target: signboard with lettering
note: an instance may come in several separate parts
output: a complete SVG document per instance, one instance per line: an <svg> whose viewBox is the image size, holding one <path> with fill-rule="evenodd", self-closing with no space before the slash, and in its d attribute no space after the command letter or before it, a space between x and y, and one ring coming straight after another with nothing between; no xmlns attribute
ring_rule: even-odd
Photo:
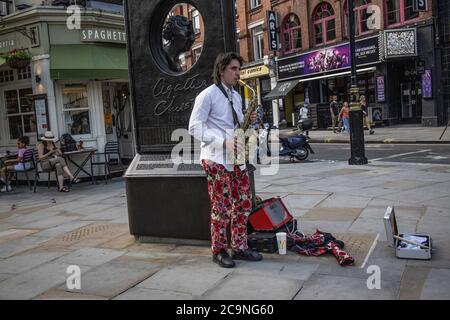
<svg viewBox="0 0 450 320"><path fill-rule="evenodd" d="M253 67L245 69L242 69L240 73L240 79L244 80L245 79L254 78L266 75L270 74L269 73L269 69L268 67L264 65L260 65L260 66Z"/></svg>
<svg viewBox="0 0 450 320"><path fill-rule="evenodd" d="M406 57L417 56L417 36L415 28L411 28L407 29L384 30L385 52L385 56L387 59L391 58Z"/></svg>
<svg viewBox="0 0 450 320"><path fill-rule="evenodd" d="M275 12L273 11L267 11L267 20L268 38L269 46L270 50L278 50L279 48L279 44L277 28L278 24L277 23L277 17Z"/></svg>
<svg viewBox="0 0 450 320"><path fill-rule="evenodd" d="M36 120L36 126L37 134L38 138L42 136L43 136L46 131L50 130L49 125L48 117L47 96L46 94L41 94L37 95L33 95L33 102Z"/></svg>
<svg viewBox="0 0 450 320"><path fill-rule="evenodd" d="M105 29L91 28L86 28L81 30L80 31L80 40L83 42L104 42L117 43L121 43L126 44L126 34L124 31L116 30Z"/></svg>
<svg viewBox="0 0 450 320"><path fill-rule="evenodd" d="M385 79L384 75L379 75L376 77L377 87L376 85L377 91L377 101L380 102L385 102Z"/></svg>
<svg viewBox="0 0 450 320"><path fill-rule="evenodd" d="M279 79L288 79L322 73L331 73L347 69L351 67L350 47L349 43L346 43L332 47L329 47L303 54L278 60L278 73ZM357 66L362 66L377 63L381 61L379 46L379 39L377 35L376 37L367 38L356 42L355 57Z"/></svg>
<svg viewBox="0 0 450 320"><path fill-rule="evenodd" d="M432 75L431 70L425 70L424 74L422 74L422 97L426 99L432 98L433 94L432 93Z"/></svg>
<svg viewBox="0 0 450 320"><path fill-rule="evenodd" d="M413 3L413 11L417 12L422 11L428 11L427 0L414 0Z"/></svg>

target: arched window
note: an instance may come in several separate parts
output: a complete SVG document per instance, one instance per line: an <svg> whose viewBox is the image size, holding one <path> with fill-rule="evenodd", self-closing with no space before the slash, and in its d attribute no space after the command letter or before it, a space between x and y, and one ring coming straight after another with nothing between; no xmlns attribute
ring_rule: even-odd
<svg viewBox="0 0 450 320"><path fill-rule="evenodd" d="M355 34L360 35L372 32L373 30L369 29L367 25L367 21L370 17L370 14L366 11L371 4L372 0L354 0L355 24ZM343 34L344 38L347 38L349 33L348 26L348 2L349 1L345 0L343 9L345 13L345 17L343 25Z"/></svg>
<svg viewBox="0 0 450 320"><path fill-rule="evenodd" d="M300 21L296 14L290 13L284 20L282 25L282 29L283 39L282 37L283 45L283 49L285 53L289 53L294 52L300 50L302 46L301 30Z"/></svg>
<svg viewBox="0 0 450 320"><path fill-rule="evenodd" d="M409 20L411 20L419 17L419 13L413 11L413 6L414 0L386 0L386 21L389 26L401 25L402 24Z"/></svg>
<svg viewBox="0 0 450 320"><path fill-rule="evenodd" d="M327 2L321 2L315 9L313 13L313 19L314 41L315 45L319 45L328 43L334 41L336 37L335 13L331 5Z"/></svg>

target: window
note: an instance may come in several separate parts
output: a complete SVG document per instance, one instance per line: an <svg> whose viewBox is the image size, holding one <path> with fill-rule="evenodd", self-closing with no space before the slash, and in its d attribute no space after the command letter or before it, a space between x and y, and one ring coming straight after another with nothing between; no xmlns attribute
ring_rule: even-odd
<svg viewBox="0 0 450 320"><path fill-rule="evenodd" d="M14 80L14 74L13 70L7 70L3 71L0 71L0 83L9 82L15 81Z"/></svg>
<svg viewBox="0 0 450 320"><path fill-rule="evenodd" d="M63 89L63 98L64 120L64 130L72 135L92 134L91 133L90 116L87 95L87 89L85 84L72 84L70 85L65 85Z"/></svg>
<svg viewBox="0 0 450 320"><path fill-rule="evenodd" d="M33 109L32 102L30 98L33 93L31 88L27 88L23 89L19 89L9 90L4 92L5 102L9 127L10 139L16 139L24 135L32 135L36 134L36 122L35 113Z"/></svg>
<svg viewBox="0 0 450 320"><path fill-rule="evenodd" d="M315 45L319 45L328 43L334 41L336 38L336 33L335 18L334 11L331 5L327 2L323 2L316 7L313 14L313 20L314 28L313 26L314 37L314 41Z"/></svg>
<svg viewBox="0 0 450 320"><path fill-rule="evenodd" d="M419 16L419 12L413 12L413 4L414 0L386 0L386 5L387 23L389 26L402 24L409 20L415 19Z"/></svg>
<svg viewBox="0 0 450 320"><path fill-rule="evenodd" d="M367 21L371 15L366 11L371 4L371 0L354 0L355 23L355 34L360 35L372 32L372 30L367 27ZM348 36L348 3L349 2L345 1L344 6L344 12L346 13L346 17L344 20L344 27L343 34L346 39Z"/></svg>
<svg viewBox="0 0 450 320"><path fill-rule="evenodd" d="M31 68L30 66L26 66L28 67L22 69L18 69L17 72L18 80L23 80L32 78L31 77Z"/></svg>
<svg viewBox="0 0 450 320"><path fill-rule="evenodd" d="M250 29L252 30L253 50L253 59L254 61L258 60L263 59L264 43L264 34L263 30L262 25Z"/></svg>
<svg viewBox="0 0 450 320"><path fill-rule="evenodd" d="M202 51L202 47L197 47L192 50L193 56L192 54L193 58L193 63L194 63L198 60L200 56Z"/></svg>
<svg viewBox="0 0 450 320"><path fill-rule="evenodd" d="M282 25L283 31L283 46L285 53L289 53L297 51L301 49L302 44L300 21L296 14L289 14Z"/></svg>
<svg viewBox="0 0 450 320"><path fill-rule="evenodd" d="M255 8L259 6L261 6L261 0L250 0L250 7L251 9Z"/></svg>
<svg viewBox="0 0 450 320"><path fill-rule="evenodd" d="M192 15L192 19L193 25L194 33L199 33L200 31L200 16L198 10L193 10L191 14Z"/></svg>

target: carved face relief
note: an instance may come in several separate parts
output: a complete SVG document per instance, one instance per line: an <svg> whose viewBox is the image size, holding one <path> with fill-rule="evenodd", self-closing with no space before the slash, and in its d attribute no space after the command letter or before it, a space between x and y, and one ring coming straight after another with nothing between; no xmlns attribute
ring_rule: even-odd
<svg viewBox="0 0 450 320"><path fill-rule="evenodd" d="M200 56L203 42L204 31L202 28L201 16L198 10L190 4L182 3L174 6L169 12L164 22L162 33L162 46L164 59L170 71L180 73L188 70L193 66Z"/></svg>

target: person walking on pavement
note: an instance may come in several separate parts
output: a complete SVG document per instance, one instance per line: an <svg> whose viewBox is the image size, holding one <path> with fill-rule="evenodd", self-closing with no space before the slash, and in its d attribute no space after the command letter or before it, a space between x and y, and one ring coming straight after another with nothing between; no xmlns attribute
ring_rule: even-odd
<svg viewBox="0 0 450 320"><path fill-rule="evenodd" d="M374 130L372 130L368 117L367 105L365 96L361 94L360 99L360 103L361 109L363 113L363 124L368 128L369 132L371 135L374 134Z"/></svg>
<svg viewBox="0 0 450 320"><path fill-rule="evenodd" d="M304 104L300 110L299 113L300 117L300 121L301 125L304 121L308 120L308 116L309 110L306 104ZM309 139L309 130L306 130L305 133L307 138ZM303 129L303 126L302 127Z"/></svg>
<svg viewBox="0 0 450 320"><path fill-rule="evenodd" d="M260 261L263 257L260 253L250 250L247 243L247 226L248 216L252 208L249 175L245 165L239 166L234 164L233 159L229 159L227 150L235 150L239 152L243 150L243 145L239 143L234 134L234 130L239 128L244 118L242 111L242 99L238 92L233 89L239 79L243 58L236 53L231 52L218 54L214 66L214 84L205 89L196 97L189 123L189 134L201 141L201 149L200 158L203 168L207 174L208 190L211 206L211 238L212 260L220 266L226 268L231 268L235 266L234 260ZM230 240L232 253L230 257L227 249L228 245L227 230L228 222L230 226L231 236ZM254 111L250 117L252 123L256 121L256 114Z"/></svg>
<svg viewBox="0 0 450 320"><path fill-rule="evenodd" d="M343 122L343 127L341 131L341 133L346 132L350 133L349 114L350 109L347 101L345 101L338 116L340 120L341 118Z"/></svg>
<svg viewBox="0 0 450 320"><path fill-rule="evenodd" d="M339 108L336 95L333 95L332 100L332 101L330 104L330 111L332 123L333 132L335 133L339 133L338 132L336 129L337 120L339 113Z"/></svg>

